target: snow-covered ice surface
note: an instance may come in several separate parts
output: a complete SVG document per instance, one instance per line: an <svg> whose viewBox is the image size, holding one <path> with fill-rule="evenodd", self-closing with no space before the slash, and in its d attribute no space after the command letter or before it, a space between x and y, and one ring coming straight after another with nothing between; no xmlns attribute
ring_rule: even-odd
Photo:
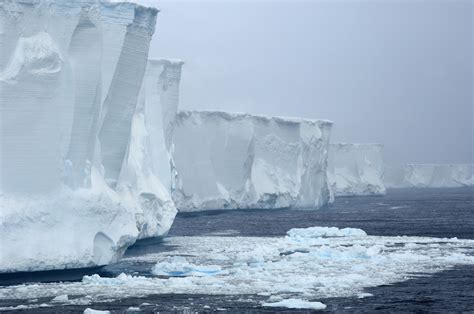
<svg viewBox="0 0 474 314"><path fill-rule="evenodd" d="M328 178L331 189L335 196L366 195L382 195L386 192L383 180L384 171L383 156L383 145L379 144L363 144L341 143L329 144L328 167Z"/></svg>
<svg viewBox="0 0 474 314"><path fill-rule="evenodd" d="M447 188L469 186L474 186L474 164L408 164L406 165L391 165L386 167L385 172L384 181L387 188L405 188L409 187L428 188Z"/></svg>
<svg viewBox="0 0 474 314"><path fill-rule="evenodd" d="M149 263L158 277L150 277L121 274L116 277L108 278L97 275L85 276L81 282L41 284L30 284L0 287L0 299L25 299L52 298L67 293L68 299L63 301L62 305L72 304L81 305L111 301L129 297L139 297L157 294L198 294L235 295L252 294L266 297L269 304L283 301L280 305L314 307L321 298L365 296L362 288L389 284L444 270L456 265L474 265L474 240L468 240L416 237L393 237L367 236L362 230L352 229L341 230L309 228L289 231L287 237L174 237L166 239L166 243L176 247L175 251L155 253L123 259L135 263ZM47 306L55 306L58 302L48 302ZM34 303L28 307L40 306Z"/></svg>
<svg viewBox="0 0 474 314"><path fill-rule="evenodd" d="M136 164L128 163L127 174L121 169L127 156L136 156L150 148L143 145L129 155L130 137L137 140L136 128L131 128L147 62L149 43L155 28L157 10L129 3L117 4L95 0L57 1L42 0L38 1L0 1L0 168L0 272L25 271L85 267L115 262L138 236L161 235L169 229L175 210L169 203L171 197L162 197L159 184L154 184L154 190L148 191L130 181L130 175L146 178L147 172ZM146 221L148 212L161 214ZM166 119L171 119L166 108Z"/></svg>
<svg viewBox="0 0 474 314"><path fill-rule="evenodd" d="M173 156L178 174L175 185L173 196L179 211L194 211L219 209L266 208L318 208L328 203L329 195L326 176L327 152L331 123L326 121L271 117L232 113L204 111L182 111L178 113L173 139L174 145Z"/></svg>

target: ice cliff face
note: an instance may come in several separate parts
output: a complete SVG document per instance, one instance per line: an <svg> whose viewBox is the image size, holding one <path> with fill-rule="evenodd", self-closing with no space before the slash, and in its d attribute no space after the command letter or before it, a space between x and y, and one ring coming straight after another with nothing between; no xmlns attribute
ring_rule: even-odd
<svg viewBox="0 0 474 314"><path fill-rule="evenodd" d="M144 112L153 109L142 101L135 117L135 112L144 74L146 69L149 44L155 26L157 11L128 3L113 3L94 1L17 0L0 2L0 206L0 272L72 268L106 264L117 260L123 252L138 236L159 235L166 232L174 215L174 208L158 183L154 189L144 189L139 181L143 178L154 180L150 174L160 173L149 169L152 165L140 167L129 160L151 149L144 144L137 148L136 142L142 135L136 132L151 132L149 138L156 139L156 134L147 127L156 119L161 120L160 114L152 114L145 127L135 126ZM166 108L163 120L164 133L169 132L169 114L173 109ZM149 221L144 215L151 212L162 214ZM130 184L129 176L142 178ZM134 147L139 150L129 154L128 147ZM169 150L169 141L163 149L164 153ZM170 138L167 134L160 143Z"/></svg>
<svg viewBox="0 0 474 314"><path fill-rule="evenodd" d="M262 208L318 208L327 203L330 197L326 179L327 149L331 126L331 122L278 118L219 112L189 112L181 111L177 116L173 140L174 144L174 160L178 174L174 185L173 196L179 211L193 211L219 209Z"/></svg>
<svg viewBox="0 0 474 314"><path fill-rule="evenodd" d="M138 103L132 124L132 130L129 149L125 167L120 179L119 190L126 191L131 199L138 197L139 204L137 214L137 225L140 231L139 238L161 236L167 233L175 217L176 209L170 193L172 181L175 171L170 152L172 146L171 142L175 118L179 101L179 85L181 74L181 69L183 62L168 60L149 60L146 69L141 89L139 94Z"/></svg>
<svg viewBox="0 0 474 314"><path fill-rule="evenodd" d="M330 144L329 148L328 167L328 179L334 196L362 195L378 195L385 194L385 187L383 183L383 175L384 171L382 150L383 152L383 146L379 144L356 144L338 143L336 144Z"/></svg>
<svg viewBox="0 0 474 314"><path fill-rule="evenodd" d="M444 188L468 186L474 186L474 164L408 164L406 165L391 166L386 168L385 176L384 180L385 184L388 188L403 188L410 187L433 188Z"/></svg>

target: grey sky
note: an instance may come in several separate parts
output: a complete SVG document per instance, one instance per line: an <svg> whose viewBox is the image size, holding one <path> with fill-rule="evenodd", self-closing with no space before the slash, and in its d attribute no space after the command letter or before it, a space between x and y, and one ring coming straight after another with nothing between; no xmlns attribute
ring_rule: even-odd
<svg viewBox="0 0 474 314"><path fill-rule="evenodd" d="M474 162L473 118L473 1L404 1L137 1L160 8L156 32L149 56L179 58L186 61L183 72L180 107L188 109L210 109L328 119L335 121L332 141L361 142L380 142L385 144L385 157L388 162L457 163Z"/></svg>

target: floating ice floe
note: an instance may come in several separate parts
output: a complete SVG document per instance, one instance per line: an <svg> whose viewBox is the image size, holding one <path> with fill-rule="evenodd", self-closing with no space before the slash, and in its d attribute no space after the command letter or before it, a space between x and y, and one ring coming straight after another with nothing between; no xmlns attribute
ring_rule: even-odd
<svg viewBox="0 0 474 314"><path fill-rule="evenodd" d="M185 257L175 256L169 261L160 262L155 265L152 271L154 275L174 277L197 276L212 276L221 273L221 267L214 265L215 266L208 265L206 266L190 264Z"/></svg>
<svg viewBox="0 0 474 314"><path fill-rule="evenodd" d="M326 305L320 302L314 302L306 301L298 299L287 299L281 301L270 303L262 303L262 306L267 307L278 307L276 308L284 307L294 309L306 309L321 310L326 309Z"/></svg>
<svg viewBox="0 0 474 314"><path fill-rule="evenodd" d="M55 296L66 293L70 299L60 304L86 304L129 297L142 297L154 294L249 294L268 296L268 304L290 299L314 301L332 297L353 297L366 296L363 288L389 284L444 270L456 265L474 265L474 240L447 239L420 237L386 237L365 235L361 229L307 228L290 230L287 237L174 237L166 239L164 243L174 246L176 250L125 258L124 263L148 264L153 271L149 277L124 274L110 278L97 275L85 276L81 282L33 284L0 287L0 299L29 299ZM293 238L291 234L298 234L298 242ZM326 235L344 235L335 237L326 237ZM154 273L166 276L154 277ZM173 277L173 272L179 276ZM29 307L39 306L34 304Z"/></svg>

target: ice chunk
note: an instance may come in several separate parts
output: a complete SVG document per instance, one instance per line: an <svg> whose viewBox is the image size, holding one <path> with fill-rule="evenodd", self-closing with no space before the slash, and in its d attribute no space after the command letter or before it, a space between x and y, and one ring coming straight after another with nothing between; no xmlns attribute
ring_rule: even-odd
<svg viewBox="0 0 474 314"><path fill-rule="evenodd" d="M159 262L153 267L152 274L157 275L175 277L198 276L212 276L221 273L221 267L214 265L210 265L206 266L190 264L185 257L175 256L168 262Z"/></svg>
<svg viewBox="0 0 474 314"><path fill-rule="evenodd" d="M336 144L330 144L329 148L328 165L328 178L332 191L335 196L352 195L383 195L386 191L383 182L383 177L384 169L382 152L384 147L380 144L360 144L338 143Z"/></svg>
<svg viewBox="0 0 474 314"><path fill-rule="evenodd" d="M65 294L57 296L50 301L52 302L64 302L69 300L68 297L68 295Z"/></svg>
<svg viewBox="0 0 474 314"><path fill-rule="evenodd" d="M299 299L286 299L278 302L268 303L262 303L262 306L267 307L287 308L294 309L305 309L322 310L326 309L326 305L320 302L318 302L312 301L312 302Z"/></svg>
<svg viewBox="0 0 474 314"><path fill-rule="evenodd" d="M97 310L89 308L86 308L83 313L86 314L110 314L110 311L106 310Z"/></svg>
<svg viewBox="0 0 474 314"><path fill-rule="evenodd" d="M300 241L309 238L332 237L362 237L367 236L366 232L360 229L354 228L345 228L341 229L334 227L312 227L308 228L295 228L291 229L287 232L288 238Z"/></svg>
<svg viewBox="0 0 474 314"><path fill-rule="evenodd" d="M156 203L165 208L159 195L154 198L152 193L128 194L117 186L131 186L127 176L121 177L123 165L130 145L131 127L146 65L150 39L154 31L157 10L143 7L131 3L115 4L97 0L87 1L40 1L0 1L0 155L0 272L43 270L95 266L117 261L142 230L137 230L137 213L145 212L143 208L148 206L158 213ZM173 207L150 219L154 235L166 233L174 216Z"/></svg>
<svg viewBox="0 0 474 314"><path fill-rule="evenodd" d="M192 211L216 209L257 208L319 208L329 201L329 193L326 177L327 148L331 126L331 122L323 121L270 117L220 112L197 111L187 112L183 111L178 113L173 139L174 145L174 160L178 174L173 195L179 211Z"/></svg>
<svg viewBox="0 0 474 314"><path fill-rule="evenodd" d="M444 188L470 186L474 186L474 164L407 164L405 165L392 165L387 167L384 179L386 187L392 188L417 187L424 188Z"/></svg>

